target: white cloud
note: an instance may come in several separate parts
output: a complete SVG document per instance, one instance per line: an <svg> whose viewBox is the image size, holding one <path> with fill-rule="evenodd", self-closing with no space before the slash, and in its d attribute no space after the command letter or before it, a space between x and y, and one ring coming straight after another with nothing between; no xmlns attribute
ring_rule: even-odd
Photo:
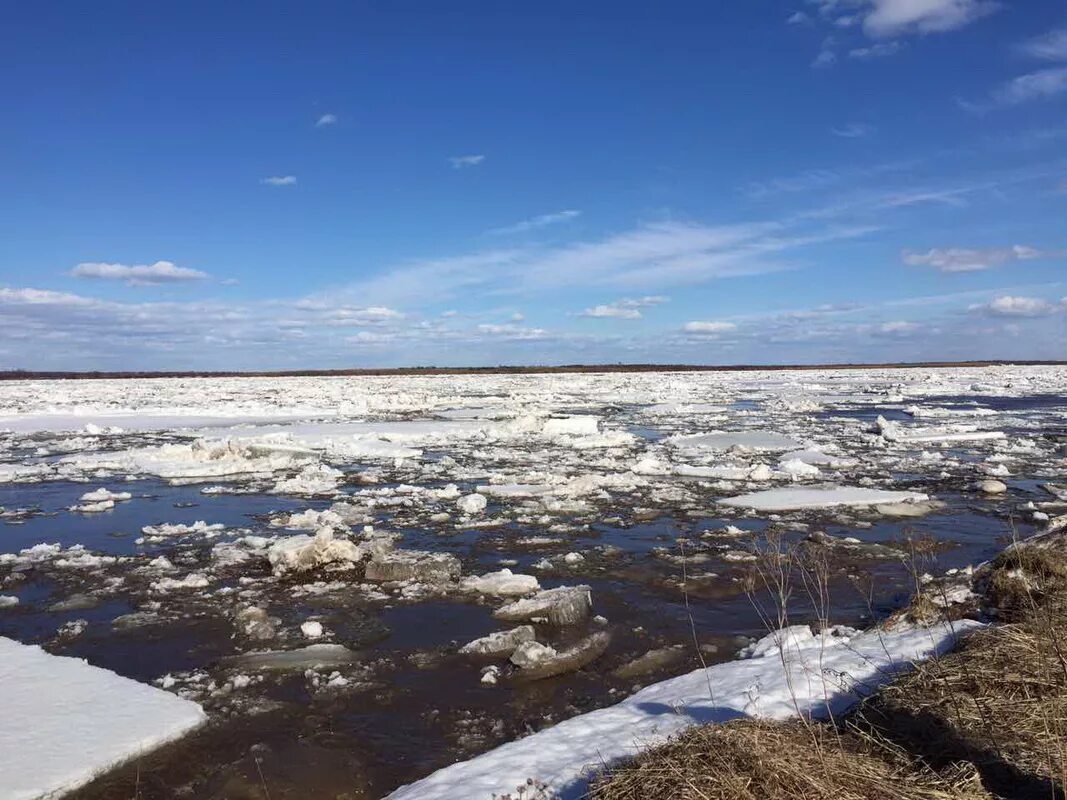
<svg viewBox="0 0 1067 800"><path fill-rule="evenodd" d="M577 315L580 316L598 318L641 319L642 315L639 309L656 306L669 302L670 298L662 295L624 298L609 304L602 304L586 309Z"/></svg>
<svg viewBox="0 0 1067 800"><path fill-rule="evenodd" d="M334 303L325 298L305 298L294 303L294 307L309 317L309 320L316 324L334 327L349 327L382 326L404 319L405 315L401 312L391 308L382 306L352 306L341 303Z"/></svg>
<svg viewBox="0 0 1067 800"><path fill-rule="evenodd" d="M728 333L736 330L737 326L735 323L722 321L689 321L682 327L685 333L703 336L712 336L724 333Z"/></svg>
<svg viewBox="0 0 1067 800"><path fill-rule="evenodd" d="M1000 4L991 0L871 0L872 7L863 22L865 32L874 37L886 37L912 33L924 34L949 31L961 28L1000 9Z"/></svg>
<svg viewBox="0 0 1067 800"><path fill-rule="evenodd" d="M1052 303L1036 298L1030 297L1005 295L997 297L987 304L975 305L970 307L972 311L977 311L996 316L1023 317L1037 317L1052 314L1058 309Z"/></svg>
<svg viewBox="0 0 1067 800"><path fill-rule="evenodd" d="M180 267L171 262L162 260L148 265L134 265L130 266L116 263L86 262L78 264L69 274L74 277L107 280L120 280L130 285L137 286L203 280L211 277L206 273L195 269Z"/></svg>
<svg viewBox="0 0 1067 800"><path fill-rule="evenodd" d="M264 185L274 186L278 187L295 185L297 182L297 178L292 175L286 175L284 176L272 176L261 179L260 183Z"/></svg>
<svg viewBox="0 0 1067 800"><path fill-rule="evenodd" d="M1038 59L1054 61L1067 61L1067 28L1051 31L1041 36L1028 40L1018 47L1020 52L1027 56Z"/></svg>
<svg viewBox="0 0 1067 800"><path fill-rule="evenodd" d="M538 340L548 338L549 334L545 329L525 327L513 324L498 324L484 323L477 326L477 330L480 334L510 340Z"/></svg>
<svg viewBox="0 0 1067 800"><path fill-rule="evenodd" d="M65 306L91 306L100 302L92 299L70 293L60 292L30 288L15 289L5 288L0 288L0 305L11 306L23 305L60 307Z"/></svg>
<svg viewBox="0 0 1067 800"><path fill-rule="evenodd" d="M485 155L481 154L466 155L450 157L448 161L454 169L461 169L480 165L485 159Z"/></svg>
<svg viewBox="0 0 1067 800"><path fill-rule="evenodd" d="M824 26L840 35L848 45L843 50L851 59L870 59L890 56L899 51L903 45L898 39L908 35L923 35L959 29L997 10L1001 5L994 0L808 0L808 4L816 8ZM823 67L836 63L838 48L832 36L825 39L812 66ZM861 30L870 39L878 40L871 44L859 44L861 34L853 32ZM803 14L797 21L809 18Z"/></svg>
<svg viewBox="0 0 1067 800"><path fill-rule="evenodd" d="M915 333L923 329L923 326L919 323L898 320L884 323L879 327L879 331L884 334L893 335L906 335Z"/></svg>
<svg viewBox="0 0 1067 800"><path fill-rule="evenodd" d="M316 127L324 127L336 124L338 121L338 117L332 113L325 113L318 118L315 124Z"/></svg>
<svg viewBox="0 0 1067 800"><path fill-rule="evenodd" d="M625 308L618 305L608 305L604 304L585 309L579 316L598 318L641 319L642 315L640 311L635 308Z"/></svg>
<svg viewBox="0 0 1067 800"><path fill-rule="evenodd" d="M807 24L811 22L811 18L807 14L802 11L796 11L787 18L786 23L792 25Z"/></svg>
<svg viewBox="0 0 1067 800"><path fill-rule="evenodd" d="M564 210L562 211L539 215L509 226L492 229L488 233L495 235L505 235L526 232L573 220L581 215L581 210Z"/></svg>
<svg viewBox="0 0 1067 800"><path fill-rule="evenodd" d="M904 263L913 266L928 266L947 273L982 271L1011 262L1028 260L1057 255L1044 253L1032 247L1021 245L1008 248L978 249L954 248L933 248L923 253L905 251L902 255Z"/></svg>

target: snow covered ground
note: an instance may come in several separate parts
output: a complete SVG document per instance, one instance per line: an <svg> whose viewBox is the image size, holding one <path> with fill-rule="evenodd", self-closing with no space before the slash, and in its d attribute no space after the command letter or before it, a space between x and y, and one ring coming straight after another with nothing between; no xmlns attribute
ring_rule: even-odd
<svg viewBox="0 0 1067 800"><path fill-rule="evenodd" d="M414 776L389 764L416 764L420 775L593 708L616 706L636 689L696 667L689 612L716 679L732 686L729 659L767 631L745 593L750 568L767 546L819 548L831 560L833 622L864 623L870 598L855 591L854 581L870 579L877 614L908 591L908 537L934 540L937 560L924 570L959 568L989 555L1012 525L1021 536L1054 523L1067 509L1067 369L1048 367L683 373L190 379L0 382L0 635L80 658L202 704L232 751L218 754L220 765L237 762L258 741L254 721L284 706L293 742L305 740L330 719L339 751L373 750L355 774L381 796ZM164 766L174 791L203 794L194 771L175 761ZM571 775L587 754L576 755L553 775ZM343 723L356 717L374 729L374 737ZM434 741L427 753L412 743Z"/></svg>
<svg viewBox="0 0 1067 800"><path fill-rule="evenodd" d="M138 756L197 727L207 719L202 709L195 703L89 665L81 660L50 655L37 646L26 646L0 636L0 796L9 800L33 800L60 795L82 785L108 768Z"/></svg>

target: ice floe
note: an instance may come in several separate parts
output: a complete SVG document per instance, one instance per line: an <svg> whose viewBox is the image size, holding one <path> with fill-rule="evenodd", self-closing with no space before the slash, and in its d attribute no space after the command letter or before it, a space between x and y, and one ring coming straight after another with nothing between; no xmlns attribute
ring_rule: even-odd
<svg viewBox="0 0 1067 800"><path fill-rule="evenodd" d="M79 787L107 769L179 737L203 723L206 717L199 705L150 686L121 677L112 672L88 665L84 660L50 655L39 647L24 645L0 636L0 765L0 796L14 800L55 797Z"/></svg>

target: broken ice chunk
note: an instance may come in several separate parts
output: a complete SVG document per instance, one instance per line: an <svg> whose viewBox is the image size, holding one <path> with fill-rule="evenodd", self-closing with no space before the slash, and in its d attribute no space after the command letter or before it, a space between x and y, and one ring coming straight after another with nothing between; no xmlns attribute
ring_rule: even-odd
<svg viewBox="0 0 1067 800"><path fill-rule="evenodd" d="M494 612L494 617L503 621L522 622L543 619L557 626L563 626L575 624L587 618L591 611L591 591L589 586L583 585L572 587L559 587L542 591L530 598L516 601L502 607Z"/></svg>

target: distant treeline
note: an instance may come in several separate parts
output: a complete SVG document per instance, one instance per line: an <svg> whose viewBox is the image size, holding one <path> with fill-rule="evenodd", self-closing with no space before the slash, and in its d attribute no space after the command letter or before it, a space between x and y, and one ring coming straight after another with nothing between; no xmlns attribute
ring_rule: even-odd
<svg viewBox="0 0 1067 800"><path fill-rule="evenodd" d="M518 366L456 367L421 366L393 368L359 368L324 370L246 371L48 371L16 370L0 371L0 380L67 379L71 380L230 377L339 377L464 375L592 373L691 372L899 368L937 368L1040 365L1067 366L1067 361L1011 360L877 363L774 364L702 365L680 364L579 364L548 366Z"/></svg>

